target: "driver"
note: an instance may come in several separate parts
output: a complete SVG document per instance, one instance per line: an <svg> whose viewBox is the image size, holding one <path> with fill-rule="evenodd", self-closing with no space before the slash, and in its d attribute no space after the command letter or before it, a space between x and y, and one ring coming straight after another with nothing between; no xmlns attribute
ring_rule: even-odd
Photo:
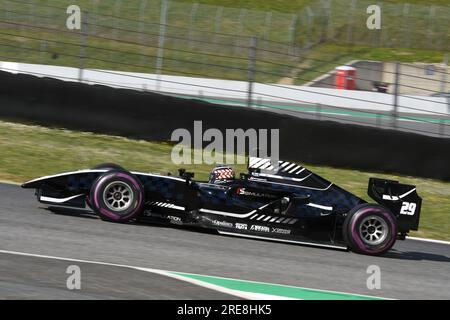
<svg viewBox="0 0 450 320"><path fill-rule="evenodd" d="M235 173L233 169L233 168L226 166L218 166L220 167L215 167L211 172L209 178L209 183L217 184L218 183L222 183L230 181L233 181L235 178Z"/></svg>

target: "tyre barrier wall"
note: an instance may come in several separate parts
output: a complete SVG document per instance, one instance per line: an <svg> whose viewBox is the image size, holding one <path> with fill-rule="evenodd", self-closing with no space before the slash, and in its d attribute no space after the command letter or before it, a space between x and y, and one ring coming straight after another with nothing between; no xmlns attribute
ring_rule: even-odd
<svg viewBox="0 0 450 320"><path fill-rule="evenodd" d="M433 178L450 181L450 139L438 138L403 132L326 121L310 120L259 110L220 105L213 105L202 101L183 99L152 93L71 82L20 74L0 72L0 118L10 120L83 131L88 131L156 141L169 141L173 130L186 127L192 134L194 120L202 120L203 132L209 128L217 128L224 133L226 129L280 129L280 158L298 162L381 172L386 172Z"/></svg>

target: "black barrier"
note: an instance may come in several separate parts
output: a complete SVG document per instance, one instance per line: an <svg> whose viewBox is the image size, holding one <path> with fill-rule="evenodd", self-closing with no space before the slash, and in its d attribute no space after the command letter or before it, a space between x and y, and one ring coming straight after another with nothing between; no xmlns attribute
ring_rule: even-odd
<svg viewBox="0 0 450 320"><path fill-rule="evenodd" d="M83 84L27 75L17 75L0 71L0 116L4 119L29 122L43 125L144 139L155 141L169 141L174 129L185 128L192 132L194 120L202 120L203 129L216 128L223 132L227 129L280 129L280 158L293 161L338 167L404 174L408 175L450 180L450 140L403 132L325 121L309 120L260 110L246 109L242 107L215 105L200 101L176 98L153 93L122 89L116 89L105 86Z"/></svg>

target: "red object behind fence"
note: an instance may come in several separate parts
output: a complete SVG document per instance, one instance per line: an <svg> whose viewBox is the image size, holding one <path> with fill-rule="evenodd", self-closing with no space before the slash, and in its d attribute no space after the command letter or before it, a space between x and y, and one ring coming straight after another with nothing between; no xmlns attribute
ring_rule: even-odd
<svg viewBox="0 0 450 320"><path fill-rule="evenodd" d="M337 89L341 89L354 90L356 87L356 83L355 79L356 75L356 69L352 67L348 66L341 66L336 68L336 87Z"/></svg>

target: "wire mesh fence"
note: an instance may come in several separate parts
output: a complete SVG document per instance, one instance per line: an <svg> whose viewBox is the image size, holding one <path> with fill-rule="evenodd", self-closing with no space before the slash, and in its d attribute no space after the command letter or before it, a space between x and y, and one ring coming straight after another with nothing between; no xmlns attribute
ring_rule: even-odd
<svg viewBox="0 0 450 320"><path fill-rule="evenodd" d="M166 93L246 106L266 108L325 119L396 128L400 119L409 131L450 137L449 98L450 84L447 64L404 64L396 71L393 64L383 63L374 66L362 63L357 64L358 73L354 78L362 90L371 91L376 82L388 84L388 92L397 94L392 100L330 93L295 85L308 83L312 78L321 77L321 81L309 83L312 87L335 88L334 58L305 58L304 54L318 43L329 41L378 46L431 47L445 51L449 47L448 19L443 19L449 8L423 6L380 4L383 9L383 24L380 30L369 30L365 27L369 2L364 0L316 1L297 14L288 14L175 2L167 0L154 0L101 2L96 0L78 1L82 11L82 30L67 30L66 25L68 1L46 1L0 0L2 7L0 14L0 60L80 68L78 80L108 84L108 78L120 72L136 72L140 74L122 74L123 79L113 85L136 89L136 79L142 80L138 87L148 90L164 91L164 87L185 86L182 92L167 91ZM102 69L103 76L89 80L83 70ZM199 79L221 79L217 82L164 77L168 75L192 77ZM341 104L327 101L324 97L341 100ZM325 72L323 65L330 68ZM221 80L235 80L226 83Z"/></svg>
<svg viewBox="0 0 450 320"><path fill-rule="evenodd" d="M423 49L450 50L450 19L450 7L420 4L376 2L368 0L358 0L330 1L324 0L328 5L324 6L322 10L327 10L328 21L326 20L327 39L339 42L366 45L377 47L412 48ZM371 5L378 5L382 13L381 26L380 30L370 30L365 27L368 16L366 9ZM320 12L320 8L316 9Z"/></svg>
<svg viewBox="0 0 450 320"><path fill-rule="evenodd" d="M71 66L76 65L67 53L69 49L71 56L77 50L74 45L81 45L83 40L88 44L95 44L87 47L83 54L88 57L101 57L111 61L128 61L140 67L126 68L130 71L160 72L157 68L163 67L170 73L172 69L178 74L190 74L195 73L244 80L248 77L245 69L248 65L248 50L253 36L260 36L257 44L262 56L267 59L278 60L291 50L292 44L284 39L281 31L275 32L268 28L264 34L259 30L253 30L252 25L259 14L230 8L219 11L215 18L215 30L211 32L210 23L211 6L193 6L183 3L175 3L167 1L141 1L139 7L130 7L131 2L116 1L114 5L102 8L99 2L92 1L92 11L84 10L83 33L61 31L67 18L64 7L10 0L4 1L2 29L18 35L35 35L34 39L26 38L16 41L43 49L40 54L30 57L29 52L12 50L18 59L32 59L41 63L54 63ZM285 17L272 14L270 25L277 30L282 30ZM95 67L110 68L115 64L97 61L92 64L88 61L85 67ZM293 63L298 60L298 56L292 55L288 60ZM260 65L261 71L271 71L267 65ZM233 20L239 11L240 22ZM196 60L204 62L203 68ZM270 73L267 73L265 79L270 79ZM248 19L253 19L252 23L247 23ZM284 69L279 66L276 71ZM72 44L70 49L67 44Z"/></svg>
<svg viewBox="0 0 450 320"><path fill-rule="evenodd" d="M450 50L450 7L388 4L379 4L383 9L382 27L379 31L366 28L367 8L372 2L364 0L325 0L314 2L296 14L289 14L176 2L167 0L109 1L85 0L79 2L83 12L86 43L96 44L103 49L87 48L85 55L109 57L113 60L135 61L139 53L139 70L133 67L132 71L158 72L155 68L165 66L180 73L198 70L212 75L241 80L247 79L246 72L235 72L248 66L246 61L252 37L258 38L256 48L258 59L273 62L282 61L285 66L262 64L254 66L261 71L256 77L261 81L276 80L276 76L270 76L271 71L287 76L310 48L319 43L330 42L360 44L381 47L412 47L443 50ZM79 33L61 30L67 19L66 9L70 2L65 0L51 1L1 0L3 13L0 25L4 31L14 31L16 35L33 34L43 39L14 39L22 43L42 48L39 58L41 63L75 64L64 54L66 44L57 45L55 40L80 44ZM217 65L225 61L225 65L237 69L209 66L207 70L192 62L199 59L207 65ZM109 68L108 64L96 62L94 66ZM29 57L29 53L17 52L19 60L23 56ZM126 55L125 51L132 51L134 55ZM52 51L56 54L45 54ZM110 52L104 52L108 47Z"/></svg>

